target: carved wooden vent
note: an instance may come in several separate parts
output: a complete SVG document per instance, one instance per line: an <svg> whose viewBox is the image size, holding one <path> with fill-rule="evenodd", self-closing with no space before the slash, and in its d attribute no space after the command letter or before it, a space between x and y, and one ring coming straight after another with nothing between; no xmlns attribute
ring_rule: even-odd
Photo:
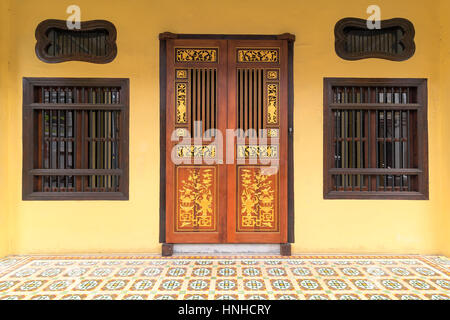
<svg viewBox="0 0 450 320"><path fill-rule="evenodd" d="M238 108L237 112L238 120L238 129L242 129L245 132L249 132L250 136L258 136L259 130L264 128L263 124L264 102L264 87L263 69L237 69L237 84L238 88L237 93L237 102Z"/></svg>
<svg viewBox="0 0 450 320"><path fill-rule="evenodd" d="M176 123L180 125L188 124L190 119L190 131L194 137L200 137L204 135L208 137L214 136L214 129L216 129L217 119L217 70L212 68L188 68L186 69L177 69L176 74L176 109ZM178 132L185 132L181 130Z"/></svg>
<svg viewBox="0 0 450 320"><path fill-rule="evenodd" d="M55 63L67 61L82 61L94 63L107 63L112 61L117 55L116 35L116 30L113 24L107 21L101 20L97 20L82 22L80 29L69 30L66 25L66 21L49 19L42 22L38 25L35 35L37 40L36 47L36 53L39 59L48 63Z"/></svg>
<svg viewBox="0 0 450 320"><path fill-rule="evenodd" d="M366 20L354 18L346 18L339 21L335 27L335 48L337 55L346 60L354 60L370 58L378 58L396 61L401 61L406 60L413 56L415 51L415 45L414 40L415 32L413 24L408 20L399 18L381 21L381 29L368 29Z"/></svg>

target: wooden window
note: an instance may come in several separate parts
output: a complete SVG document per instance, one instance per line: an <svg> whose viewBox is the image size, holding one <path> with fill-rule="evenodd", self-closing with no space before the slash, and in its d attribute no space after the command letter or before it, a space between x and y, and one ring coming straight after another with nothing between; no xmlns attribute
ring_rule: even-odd
<svg viewBox="0 0 450 320"><path fill-rule="evenodd" d="M23 200L128 200L128 141L129 83L128 79L41 78L24 78L23 83L24 94L23 101Z"/></svg>
<svg viewBox="0 0 450 320"><path fill-rule="evenodd" d="M37 41L36 46L36 55L41 61L49 63L57 63L67 61L81 61L93 63L109 63L117 56L116 33L116 28L111 22L103 20L97 20L81 22L80 29L68 30L65 20L59 20L49 19L40 23L36 29L35 36Z"/></svg>
<svg viewBox="0 0 450 320"><path fill-rule="evenodd" d="M367 29L367 20L352 18L344 18L337 23L335 27L335 49L338 56L346 60L354 60L372 58L377 58L398 61L403 61L412 57L415 52L415 44L414 40L415 34L415 30L413 24L406 19L398 18L388 20L380 21L381 29Z"/></svg>
<svg viewBox="0 0 450 320"><path fill-rule="evenodd" d="M325 78L324 83L324 198L329 199L428 199L428 155L427 132L427 79L367 79Z"/></svg>

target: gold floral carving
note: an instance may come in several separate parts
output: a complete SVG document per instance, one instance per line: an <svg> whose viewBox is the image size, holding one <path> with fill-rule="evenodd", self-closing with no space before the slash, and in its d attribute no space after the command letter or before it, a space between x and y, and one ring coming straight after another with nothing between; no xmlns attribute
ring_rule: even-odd
<svg viewBox="0 0 450 320"><path fill-rule="evenodd" d="M176 122L182 124L188 123L187 122L187 84L185 83L177 83L176 86Z"/></svg>
<svg viewBox="0 0 450 320"><path fill-rule="evenodd" d="M238 231L253 231L272 232L278 230L277 205L277 174L268 175L264 173L263 168L259 167L239 167L239 188Z"/></svg>
<svg viewBox="0 0 450 320"><path fill-rule="evenodd" d="M200 157L207 158L212 159L210 158L215 158L216 154L216 146L214 145L178 145L176 150L176 154L178 158L189 158L193 157L197 158Z"/></svg>
<svg viewBox="0 0 450 320"><path fill-rule="evenodd" d="M278 85L273 83L267 85L267 123L270 124L277 124L278 122Z"/></svg>
<svg viewBox="0 0 450 320"><path fill-rule="evenodd" d="M251 158L258 159L256 158L265 159L274 159L278 158L278 145L237 145L237 155L239 159L246 159Z"/></svg>
<svg viewBox="0 0 450 320"><path fill-rule="evenodd" d="M175 53L176 57L176 62L217 62L217 49L194 48L177 48Z"/></svg>
<svg viewBox="0 0 450 320"><path fill-rule="evenodd" d="M177 231L216 231L216 213L215 202L216 194L215 189L216 167L178 167L177 170L177 220L176 227Z"/></svg>
<svg viewBox="0 0 450 320"><path fill-rule="evenodd" d="M279 60L279 53L278 49L238 49L237 52L238 58L238 62L256 62L277 63Z"/></svg>

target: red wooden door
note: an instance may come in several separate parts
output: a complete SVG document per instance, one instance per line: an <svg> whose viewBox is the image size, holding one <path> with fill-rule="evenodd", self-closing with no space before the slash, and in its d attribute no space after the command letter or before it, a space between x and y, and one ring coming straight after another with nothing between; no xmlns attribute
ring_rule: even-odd
<svg viewBox="0 0 450 320"><path fill-rule="evenodd" d="M176 40L167 41L166 172L166 243L287 243L287 41L279 40L262 41L250 40Z"/></svg>

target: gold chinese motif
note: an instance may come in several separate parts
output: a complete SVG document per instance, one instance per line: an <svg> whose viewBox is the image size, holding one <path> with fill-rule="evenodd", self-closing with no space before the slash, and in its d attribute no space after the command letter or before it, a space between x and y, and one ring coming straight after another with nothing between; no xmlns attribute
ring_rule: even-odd
<svg viewBox="0 0 450 320"><path fill-rule="evenodd" d="M267 79L270 80L277 80L278 78L278 71L276 70L268 70L267 73Z"/></svg>
<svg viewBox="0 0 450 320"><path fill-rule="evenodd" d="M279 53L278 49L239 49L237 50L238 58L238 62L256 62L275 63L279 61Z"/></svg>
<svg viewBox="0 0 450 320"><path fill-rule="evenodd" d="M204 158L208 158L210 159L215 158L216 154L216 146L214 145L178 145L176 150L176 154L178 158L190 158L192 157L197 158L201 157Z"/></svg>
<svg viewBox="0 0 450 320"><path fill-rule="evenodd" d="M268 84L267 87L267 123L270 124L277 124L278 122L278 85L276 84Z"/></svg>
<svg viewBox="0 0 450 320"><path fill-rule="evenodd" d="M273 138L277 138L278 136L279 131L278 129L268 128L267 131L267 136Z"/></svg>
<svg viewBox="0 0 450 320"><path fill-rule="evenodd" d="M187 130L184 128L177 128L176 131L176 136L179 137L186 137L187 135Z"/></svg>
<svg viewBox="0 0 450 320"><path fill-rule="evenodd" d="M264 167L247 167L238 167L239 190L238 191L238 231L245 232L251 231L268 232L278 231L278 208L277 201L278 195L277 184L278 174L267 174Z"/></svg>
<svg viewBox="0 0 450 320"><path fill-rule="evenodd" d="M216 231L216 167L177 167L177 202L176 231L180 232L184 231L188 232L197 231Z"/></svg>
<svg viewBox="0 0 450 320"><path fill-rule="evenodd" d="M179 69L181 70L176 70L176 78L179 79L186 79L187 77L187 70L183 69Z"/></svg>
<svg viewBox="0 0 450 320"><path fill-rule="evenodd" d="M176 86L176 122L179 123L183 123L181 124L187 123L187 84L185 83L177 83Z"/></svg>
<svg viewBox="0 0 450 320"><path fill-rule="evenodd" d="M176 62L217 62L217 49L191 48L177 48L175 53L176 57Z"/></svg>
<svg viewBox="0 0 450 320"><path fill-rule="evenodd" d="M278 145L237 145L237 155L239 159L257 158L264 159L278 159Z"/></svg>

